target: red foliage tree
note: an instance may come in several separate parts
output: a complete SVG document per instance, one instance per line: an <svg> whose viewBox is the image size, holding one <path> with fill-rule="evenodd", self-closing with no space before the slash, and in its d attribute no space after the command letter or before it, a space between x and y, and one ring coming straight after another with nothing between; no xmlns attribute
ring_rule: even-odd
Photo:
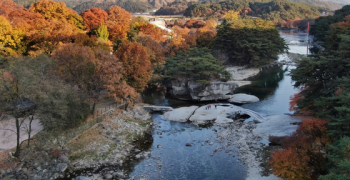
<svg viewBox="0 0 350 180"><path fill-rule="evenodd" d="M107 12L99 8L92 8L88 10L81 13L82 18L83 18L85 30L89 31L93 30L99 27L102 22L106 21L108 16Z"/></svg>
<svg viewBox="0 0 350 180"><path fill-rule="evenodd" d="M164 30L163 30L156 26L152 24L145 22L135 22L132 26L141 32L145 35L150 35L155 41L160 42L165 42L165 41L168 37L167 38L168 33Z"/></svg>
<svg viewBox="0 0 350 180"><path fill-rule="evenodd" d="M0 15L2 15L7 18L10 13L15 10L21 9L24 7L21 5L19 5L14 2L10 0L0 0Z"/></svg>
<svg viewBox="0 0 350 180"><path fill-rule="evenodd" d="M123 70L124 68L123 76L127 83L138 91L142 91L146 86L148 81L150 80L150 76L152 75L151 62L150 63L149 57L145 48L139 44L135 42L132 43L128 41L123 41L123 42L118 49L115 54L118 59L123 63Z"/></svg>
<svg viewBox="0 0 350 180"><path fill-rule="evenodd" d="M284 150L276 151L271 155L271 159L270 164L273 169L273 173L279 177L289 179L316 179L318 174L324 173L326 160L325 157L325 152L326 144L330 141L327 137L326 128L326 121L319 119L307 119L298 127L297 131L287 138L283 144Z"/></svg>
<svg viewBox="0 0 350 180"><path fill-rule="evenodd" d="M192 28L201 28L205 26L206 24L204 21L193 19L189 20L185 23L185 24L184 26L191 29Z"/></svg>
<svg viewBox="0 0 350 180"><path fill-rule="evenodd" d="M162 45L162 44L154 40L151 36L147 35L140 35L136 37L136 42L137 42L144 47L145 47L151 63L152 69L156 69L158 67L162 67L165 61L165 50Z"/></svg>

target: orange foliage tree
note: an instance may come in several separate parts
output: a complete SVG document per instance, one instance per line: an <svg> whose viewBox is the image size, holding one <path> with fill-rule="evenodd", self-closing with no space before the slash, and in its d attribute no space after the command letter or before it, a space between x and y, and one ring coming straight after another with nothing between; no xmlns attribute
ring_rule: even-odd
<svg viewBox="0 0 350 180"><path fill-rule="evenodd" d="M0 0L0 15L1 15L7 18L9 13L13 11L18 9L22 9L24 7L21 5L19 5L14 2L11 0Z"/></svg>
<svg viewBox="0 0 350 180"><path fill-rule="evenodd" d="M187 28L182 28L178 26L174 26L172 30L173 30L171 37L171 39L167 46L168 52L167 56L175 56L178 51L189 51L190 47L196 45L196 39L195 34L196 30L192 30Z"/></svg>
<svg viewBox="0 0 350 180"><path fill-rule="evenodd" d="M86 46L90 47L93 51L96 51L98 49L102 49L108 51L112 50L111 49L110 46L111 46L110 42L104 40L96 37L97 36L90 36L85 33L76 33L74 37L74 43L77 45L82 46Z"/></svg>
<svg viewBox="0 0 350 180"><path fill-rule="evenodd" d="M104 89L108 90L108 95L116 100L125 99L131 100L139 96L135 89L128 85L123 79L123 64L115 57L117 56L110 55L109 51L104 51L100 49L95 52L96 62L94 69L94 74L91 79L93 87L97 89L92 91L100 93L100 90Z"/></svg>
<svg viewBox="0 0 350 180"><path fill-rule="evenodd" d="M69 8L67 8L65 3L61 1L61 3L50 0L41 0L37 2L31 5L32 6L28 9L32 12L38 13L45 17L45 19L51 20L52 19L57 19L57 20L62 22L66 22L70 24L76 29L80 31L84 30L83 21L82 17L78 15L75 11Z"/></svg>
<svg viewBox="0 0 350 180"><path fill-rule="evenodd" d="M141 91L146 87L147 83L150 79L150 77L152 74L151 64L147 51L144 47L139 44L135 42L123 41L123 42L118 49L115 54L118 59L123 63L123 65L124 73L123 71L124 78L128 84L140 92Z"/></svg>
<svg viewBox="0 0 350 180"><path fill-rule="evenodd" d="M196 43L198 47L207 47L209 48L213 46L214 44L215 38L217 34L217 32L216 28L211 27L214 25L210 24L209 24L197 30L195 35L196 39Z"/></svg>
<svg viewBox="0 0 350 180"><path fill-rule="evenodd" d="M166 42L164 41L168 38L167 35L168 33L160 28L152 24L145 22L136 22L131 25L132 26L134 30L141 32L143 33L141 34L150 35L155 41L160 42Z"/></svg>
<svg viewBox="0 0 350 180"><path fill-rule="evenodd" d="M115 41L126 39L127 35L127 33L130 29L130 25L131 19L132 18L131 14L122 8L118 6L112 6L108 12L108 17L106 21L106 24L109 30L109 37L113 42L117 42Z"/></svg>
<svg viewBox="0 0 350 180"><path fill-rule="evenodd" d="M149 56L150 61L151 63L152 69L154 69L162 67L165 61L165 50L162 45L162 44L154 40L151 36L147 35L138 35L135 40L141 45L146 48L147 53Z"/></svg>
<svg viewBox="0 0 350 180"><path fill-rule="evenodd" d="M54 50L64 43L69 43L73 41L74 36L77 32L74 28L65 22L64 21L60 21L56 19L51 19L51 20L47 22L46 27L44 27L38 31L39 32L30 37L31 38L31 42L33 45L29 48L31 48L29 54L34 54L32 55L38 54L35 52L40 52L44 51L49 54L51 54L53 50Z"/></svg>
<svg viewBox="0 0 350 180"><path fill-rule="evenodd" d="M106 21L108 16L107 12L99 8L91 8L86 11L82 12L81 15L83 19L84 22L84 26L87 31L91 31L97 29L101 24L101 23Z"/></svg>
<svg viewBox="0 0 350 180"><path fill-rule="evenodd" d="M138 93L123 80L123 65L115 56L111 55L109 51L98 49L94 52L89 46L81 46L77 44L70 43L61 46L53 52L52 56L57 66L57 72L70 84L74 86L80 87L81 90L88 92L90 96L94 101L94 106L99 96L102 89L107 89L110 97L117 99L131 99L137 97Z"/></svg>
<svg viewBox="0 0 350 180"><path fill-rule="evenodd" d="M191 19L192 20L188 20L184 25L186 27L190 29L193 28L201 28L205 26L206 24L205 22L201 20Z"/></svg>
<svg viewBox="0 0 350 180"><path fill-rule="evenodd" d="M273 173L279 177L289 179L306 179L316 179L315 175L324 173L326 161L325 156L325 151L326 145L329 141L326 130L326 125L327 121L319 119L308 119L303 121L296 131L291 136L287 138L283 144L284 150L276 151L271 155L271 159L270 164L273 169Z"/></svg>
<svg viewBox="0 0 350 180"><path fill-rule="evenodd" d="M73 43L69 43L59 47L58 49L54 50L51 57L55 60L55 64L57 64L58 68L57 70L59 75L60 75L69 83L77 86L83 88L85 88L87 84L85 83L92 77L92 72L91 70L95 61L95 56L93 52L90 47L84 46L79 46Z"/></svg>

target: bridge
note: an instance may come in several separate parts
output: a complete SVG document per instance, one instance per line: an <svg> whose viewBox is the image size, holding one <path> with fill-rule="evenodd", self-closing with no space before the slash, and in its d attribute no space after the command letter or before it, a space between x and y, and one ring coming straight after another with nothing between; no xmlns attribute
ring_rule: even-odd
<svg viewBox="0 0 350 180"><path fill-rule="evenodd" d="M150 111L156 112L157 110L157 112L162 111L160 112L168 111L172 111L173 109L172 107L166 106L143 106L144 109Z"/></svg>
<svg viewBox="0 0 350 180"><path fill-rule="evenodd" d="M240 109L239 109L234 112L237 113L241 115L248 115L254 119L255 120L261 122L265 120L265 118L263 117L258 113L254 111L247 109L242 109L244 108Z"/></svg>

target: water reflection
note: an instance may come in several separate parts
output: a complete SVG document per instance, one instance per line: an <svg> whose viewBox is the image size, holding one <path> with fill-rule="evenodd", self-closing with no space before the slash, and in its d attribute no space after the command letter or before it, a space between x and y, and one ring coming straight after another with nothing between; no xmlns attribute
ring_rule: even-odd
<svg viewBox="0 0 350 180"><path fill-rule="evenodd" d="M284 78L284 74L288 71L288 67L276 66L265 70L264 70L256 76L252 78L248 79L254 82L250 85L241 87L236 89L234 93L240 93L251 94L256 96L263 100L267 98L272 95L279 86L279 81L280 81Z"/></svg>

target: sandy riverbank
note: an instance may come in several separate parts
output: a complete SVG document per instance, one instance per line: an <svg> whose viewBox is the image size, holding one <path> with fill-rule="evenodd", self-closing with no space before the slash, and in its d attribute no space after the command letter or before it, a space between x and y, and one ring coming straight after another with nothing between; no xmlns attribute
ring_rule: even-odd
<svg viewBox="0 0 350 180"><path fill-rule="evenodd" d="M257 68L247 68L243 66L231 66L233 67L228 67L226 70L231 73L232 77L230 81L228 82L233 82L237 84L239 85L237 86L242 86L251 84L251 81L249 81L245 80L256 75L261 71Z"/></svg>
<svg viewBox="0 0 350 180"><path fill-rule="evenodd" d="M8 150L16 147L16 140L17 136L15 122L15 118L10 116L6 117L4 117L4 120L0 121L0 151L3 150ZM21 126L20 137L20 142L21 142L28 139L28 135L29 119L24 119L20 118L19 122L23 122ZM34 119L31 124L31 135L32 137L42 130L43 130L43 128L38 118L34 117Z"/></svg>

